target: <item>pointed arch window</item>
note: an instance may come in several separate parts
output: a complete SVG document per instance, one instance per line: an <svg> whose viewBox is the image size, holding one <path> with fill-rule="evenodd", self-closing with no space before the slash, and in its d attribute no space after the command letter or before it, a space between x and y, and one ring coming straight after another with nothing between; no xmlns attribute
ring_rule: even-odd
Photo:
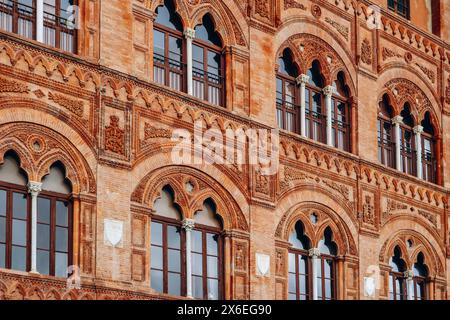
<svg viewBox="0 0 450 320"><path fill-rule="evenodd" d="M310 248L310 241L304 233L304 227L302 222L298 221L295 226L294 231L291 233L289 241L292 245L289 249L288 272L288 300L308 300L312 299L311 292L312 284L310 274L311 264L308 251Z"/></svg>
<svg viewBox="0 0 450 320"><path fill-rule="evenodd" d="M193 95L197 98L207 101L212 104L222 106L224 105L224 92L225 88L224 75L225 65L223 54L223 44L219 34L215 30L214 22L208 13L202 18L202 24L195 27L195 37L192 48L193 60Z"/></svg>
<svg viewBox="0 0 450 320"><path fill-rule="evenodd" d="M298 70L293 61L292 53L289 49L285 49L282 56L278 59L278 68L276 80L276 91L277 119L278 127L285 130L297 133L300 131L299 118L299 92L298 87L296 84L296 79L298 76Z"/></svg>
<svg viewBox="0 0 450 320"><path fill-rule="evenodd" d="M436 143L434 130L433 126L431 122L431 117L429 112L427 112L424 119L421 124L423 128L423 131L421 135L422 143L422 150L421 154L422 158L422 169L423 174L422 176L424 180L434 183L436 182L436 171L437 166L435 154L435 145Z"/></svg>
<svg viewBox="0 0 450 320"><path fill-rule="evenodd" d="M44 43L53 47L59 48L65 51L76 53L77 47L77 37L76 29L73 22L74 11L73 7L77 5L78 0L44 0Z"/></svg>
<svg viewBox="0 0 450 320"><path fill-rule="evenodd" d="M389 98L385 94L379 104L378 111L377 127L378 135L378 159L382 164L395 169L395 148L394 144L392 120L393 114L392 108L389 104Z"/></svg>
<svg viewBox="0 0 450 320"><path fill-rule="evenodd" d="M402 253L400 248L397 245L394 250L394 254L390 261L391 270L389 277L389 296L390 300L407 300L407 287L406 280L404 274L406 270L406 264L402 257Z"/></svg>
<svg viewBox="0 0 450 320"><path fill-rule="evenodd" d="M350 112L348 100L349 96L349 91L345 83L345 78L343 72L339 72L336 81L333 82L334 92L332 99L332 142L335 147L342 150L346 151L350 151Z"/></svg>
<svg viewBox="0 0 450 320"><path fill-rule="evenodd" d="M324 100L322 91L324 87L324 81L320 71L320 63L316 60L312 63L312 67L308 70L309 82L306 86L306 93L305 97L306 103L306 135L311 139L319 142L326 143L326 136L325 132L326 128L326 121Z"/></svg>
<svg viewBox="0 0 450 320"><path fill-rule="evenodd" d="M328 226L325 230L323 239L319 243L319 248L321 256L320 259L320 267L318 270L318 300L332 300L336 299L336 262L337 248L336 244L332 240L333 235L331 230Z"/></svg>
<svg viewBox="0 0 450 320"><path fill-rule="evenodd" d="M35 0L2 0L0 3L0 28L8 32L11 32L30 39L35 39L36 17L36 5Z"/></svg>
<svg viewBox="0 0 450 320"><path fill-rule="evenodd" d="M417 154L416 155L415 137L413 129L415 125L414 123L414 119L411 113L411 109L409 103L405 103L404 107L400 115L403 119L403 122L400 126L400 155L401 159L400 164L400 171L412 175L416 175L416 161L415 161Z"/></svg>
<svg viewBox="0 0 450 320"><path fill-rule="evenodd" d="M71 189L70 182L65 179L65 170L62 164L58 162L50 167L50 174L43 179L43 189L37 199L37 241L36 246L37 270L40 274L54 276L63 278L67 276L67 269L72 263L72 214ZM4 268L22 271L30 271L32 267L31 257L33 253L32 236L32 218L31 197L28 192L26 176L19 167L20 160L14 152L7 152L4 158L4 162L0 167L0 268Z"/></svg>
<svg viewBox="0 0 450 320"><path fill-rule="evenodd" d="M426 266L424 262L424 256L422 252L420 252L417 257L417 259L413 267L413 288L414 292L412 294L412 298L415 300L427 300L427 285L428 271Z"/></svg>
<svg viewBox="0 0 450 320"><path fill-rule="evenodd" d="M185 91L185 68L183 36L183 27L180 19L175 11L175 7L172 0L165 0L163 6L158 7L156 11L157 15L154 24L153 42L154 48L153 57L154 67L153 65L154 81L158 83L179 91Z"/></svg>

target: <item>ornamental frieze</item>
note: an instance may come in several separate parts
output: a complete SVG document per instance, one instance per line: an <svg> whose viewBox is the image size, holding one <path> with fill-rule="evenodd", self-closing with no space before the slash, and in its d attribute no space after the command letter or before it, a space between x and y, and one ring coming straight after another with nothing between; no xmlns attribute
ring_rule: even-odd
<svg viewBox="0 0 450 320"><path fill-rule="evenodd" d="M79 117L82 117L84 112L84 105L83 101L80 101L68 98L60 94L56 93L49 92L48 95L49 100L50 100L65 108L73 113Z"/></svg>
<svg viewBox="0 0 450 320"><path fill-rule="evenodd" d="M382 208L382 218L383 222L384 222L393 216L403 214L411 215L409 214L418 215L428 220L436 229L438 226L438 219L436 214L427 211L422 209L417 208L414 206L409 205L403 202L389 198L384 198L382 202L383 203Z"/></svg>
<svg viewBox="0 0 450 320"><path fill-rule="evenodd" d="M367 38L365 39L364 39L361 45L361 60L366 64L371 65L372 63L372 47L369 40Z"/></svg>
<svg viewBox="0 0 450 320"><path fill-rule="evenodd" d="M122 155L125 155L125 134L124 130L119 127L119 118L116 116L110 116L110 125L105 128L105 150Z"/></svg>
<svg viewBox="0 0 450 320"><path fill-rule="evenodd" d="M24 84L14 80L10 80L2 77L0 77L0 93L28 93L30 90L28 86Z"/></svg>
<svg viewBox="0 0 450 320"><path fill-rule="evenodd" d="M326 22L336 29L338 33L340 33L348 42L349 38L349 28L340 24L332 19L326 16L325 21Z"/></svg>

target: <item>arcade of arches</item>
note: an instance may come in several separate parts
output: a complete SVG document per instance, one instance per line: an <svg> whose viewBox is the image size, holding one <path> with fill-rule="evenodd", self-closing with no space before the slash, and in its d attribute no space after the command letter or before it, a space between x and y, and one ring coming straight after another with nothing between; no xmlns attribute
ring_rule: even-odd
<svg viewBox="0 0 450 320"><path fill-rule="evenodd" d="M378 30L371 28L373 17L365 2L327 0L323 7L311 0L279 1L110 0L101 7L97 1L31 1L0 2L0 255L0 299L228 299L342 300L346 299L423 300L447 300L450 287L450 244L448 199L450 191L450 46L440 19L450 7L433 10L430 28L399 1L375 1L384 8ZM179 128L191 135L199 122L205 135L212 128L221 133L274 129L279 135L277 173L265 176L259 164L193 162L180 164L172 157ZM69 4L81 6L78 29L70 28ZM68 288L67 283L80 284L80 289ZM242 143L244 152L250 150L247 140Z"/></svg>

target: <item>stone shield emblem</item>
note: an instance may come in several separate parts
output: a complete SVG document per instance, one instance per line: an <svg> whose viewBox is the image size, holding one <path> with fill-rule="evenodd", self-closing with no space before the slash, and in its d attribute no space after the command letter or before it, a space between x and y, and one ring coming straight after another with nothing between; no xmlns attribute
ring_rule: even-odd
<svg viewBox="0 0 450 320"><path fill-rule="evenodd" d="M114 247L118 245L121 242L123 233L123 223L124 222L115 220L105 219L104 222L104 228L105 242L110 245Z"/></svg>

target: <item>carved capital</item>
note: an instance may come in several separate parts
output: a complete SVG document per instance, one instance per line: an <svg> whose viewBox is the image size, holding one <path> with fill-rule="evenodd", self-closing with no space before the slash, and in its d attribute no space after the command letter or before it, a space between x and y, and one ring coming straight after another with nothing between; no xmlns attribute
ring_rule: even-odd
<svg viewBox="0 0 450 320"><path fill-rule="evenodd" d="M298 85L303 84L307 84L309 82L310 78L308 75L302 74L296 78L296 81Z"/></svg>
<svg viewBox="0 0 450 320"><path fill-rule="evenodd" d="M188 29L185 29L184 34L185 38L188 39L193 40L195 37L195 30L190 28L186 28Z"/></svg>
<svg viewBox="0 0 450 320"><path fill-rule="evenodd" d="M37 196L42 190L42 183L30 181L27 186L28 188L28 192L33 196Z"/></svg>
<svg viewBox="0 0 450 320"><path fill-rule="evenodd" d="M332 86L328 86L323 89L323 93L327 96L331 96L334 92L334 88Z"/></svg>
<svg viewBox="0 0 450 320"><path fill-rule="evenodd" d="M404 272L404 277L407 279L412 279L414 276L414 274L412 270L408 270Z"/></svg>
<svg viewBox="0 0 450 320"><path fill-rule="evenodd" d="M413 130L415 134L419 134L423 133L424 129L424 127L420 125L417 125L417 126L413 128Z"/></svg>
<svg viewBox="0 0 450 320"><path fill-rule="evenodd" d="M320 250L317 248L312 248L307 252L309 253L309 257L314 258L320 258Z"/></svg>
<svg viewBox="0 0 450 320"><path fill-rule="evenodd" d="M394 125L398 124L400 124L398 125L403 124L403 117L399 115L397 117L396 115L393 119L392 117L392 124Z"/></svg>
<svg viewBox="0 0 450 320"><path fill-rule="evenodd" d="M182 222L182 227L188 231L192 231L195 226L195 221L192 219L184 219Z"/></svg>

